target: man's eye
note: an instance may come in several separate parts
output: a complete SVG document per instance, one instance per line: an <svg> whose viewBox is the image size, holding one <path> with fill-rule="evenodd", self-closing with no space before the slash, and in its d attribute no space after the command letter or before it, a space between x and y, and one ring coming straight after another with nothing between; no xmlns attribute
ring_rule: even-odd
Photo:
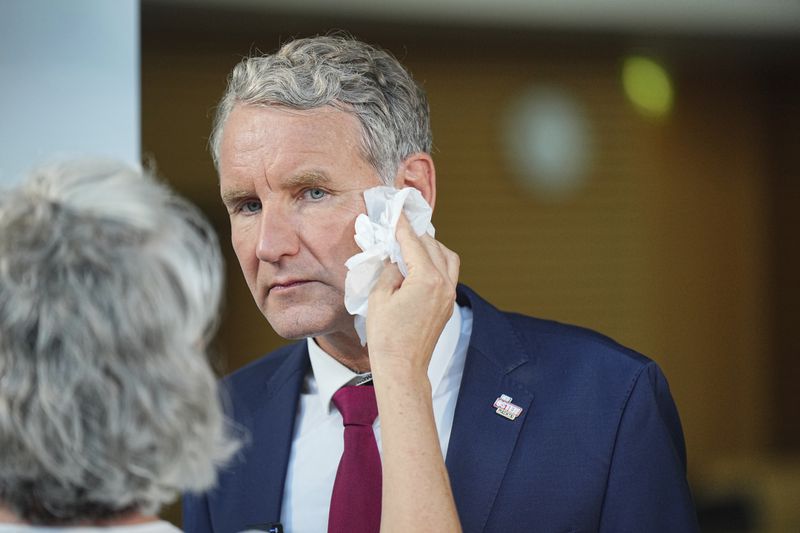
<svg viewBox="0 0 800 533"><path fill-rule="evenodd" d="M304 193L308 199L315 200L319 200L325 197L328 193L324 190L319 188L311 188L304 191Z"/></svg>
<svg viewBox="0 0 800 533"><path fill-rule="evenodd" d="M261 201L252 200L245 202L241 205L241 211L246 214L251 214L259 212L261 209Z"/></svg>

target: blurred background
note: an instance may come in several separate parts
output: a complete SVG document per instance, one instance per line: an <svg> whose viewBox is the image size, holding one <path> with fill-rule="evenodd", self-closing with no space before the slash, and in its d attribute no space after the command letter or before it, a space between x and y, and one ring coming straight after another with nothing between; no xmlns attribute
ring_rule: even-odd
<svg viewBox="0 0 800 533"><path fill-rule="evenodd" d="M671 1L640 0L500 1L456 0L391 2L300 0L140 0L141 151L178 190L202 207L218 228L229 260L225 316L217 343L218 369L226 374L285 342L274 334L253 303L226 238L229 230L207 144L214 109L229 71L245 55L273 51L288 39L342 29L393 52L423 85L430 99L439 191L434 219L438 238L462 256L461 279L500 308L594 328L655 359L665 371L682 417L689 459L689 475L704 532L800 532L800 351L797 329L800 316L800 3L792 0ZM166 514L178 522L176 508Z"/></svg>

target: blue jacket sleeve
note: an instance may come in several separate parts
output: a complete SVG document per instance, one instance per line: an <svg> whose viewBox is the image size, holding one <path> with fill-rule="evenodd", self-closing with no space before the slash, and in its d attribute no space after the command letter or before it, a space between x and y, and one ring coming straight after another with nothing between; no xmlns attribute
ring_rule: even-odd
<svg viewBox="0 0 800 533"><path fill-rule="evenodd" d="M600 532L694 532L699 530L694 506L686 478L686 451L679 417L664 376L656 364L651 362L644 367L634 380L619 423L602 510Z"/></svg>

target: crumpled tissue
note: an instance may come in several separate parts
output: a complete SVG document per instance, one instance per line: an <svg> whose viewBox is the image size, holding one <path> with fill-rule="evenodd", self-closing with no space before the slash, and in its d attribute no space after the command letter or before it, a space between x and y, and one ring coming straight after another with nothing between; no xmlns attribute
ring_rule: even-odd
<svg viewBox="0 0 800 533"><path fill-rule="evenodd" d="M396 264L403 276L407 276L407 267L402 257L400 247L394 235L401 212L405 214L417 236L426 233L433 237L436 231L431 223L432 209L417 189L408 187L401 189L384 186L364 190L364 195L367 213L359 215L355 221L355 240L362 251L348 259L345 264L348 269L345 281L345 307L349 313L355 315L355 329L359 336L362 346L366 344L366 318L368 310L368 298L382 270L385 258Z"/></svg>

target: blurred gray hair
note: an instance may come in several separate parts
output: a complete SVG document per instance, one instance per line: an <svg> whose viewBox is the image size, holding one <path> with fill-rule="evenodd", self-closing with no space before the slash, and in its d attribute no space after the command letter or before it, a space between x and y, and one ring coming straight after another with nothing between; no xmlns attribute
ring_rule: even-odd
<svg viewBox="0 0 800 533"><path fill-rule="evenodd" d="M230 433L219 401L216 380L206 358L205 345L215 325L223 280L222 262L215 234L198 210L149 176L112 161L83 160L52 164L34 171L21 185L0 193L0 502L28 522L60 524L110 518L133 511L152 514L183 490L200 491L215 483L217 467L229 459L239 446Z"/></svg>
<svg viewBox="0 0 800 533"><path fill-rule="evenodd" d="M210 141L210 146L215 165L219 168L222 132L227 119L236 105L273 106L304 110L327 106L332 106L355 115L362 128L361 147L365 160L375 168L385 185L391 185L401 161L416 152L431 153L432 145L428 103L424 92L400 63L388 52L343 35L331 35L293 40L285 44L274 54L244 59L232 70L226 91L218 106Z"/></svg>

